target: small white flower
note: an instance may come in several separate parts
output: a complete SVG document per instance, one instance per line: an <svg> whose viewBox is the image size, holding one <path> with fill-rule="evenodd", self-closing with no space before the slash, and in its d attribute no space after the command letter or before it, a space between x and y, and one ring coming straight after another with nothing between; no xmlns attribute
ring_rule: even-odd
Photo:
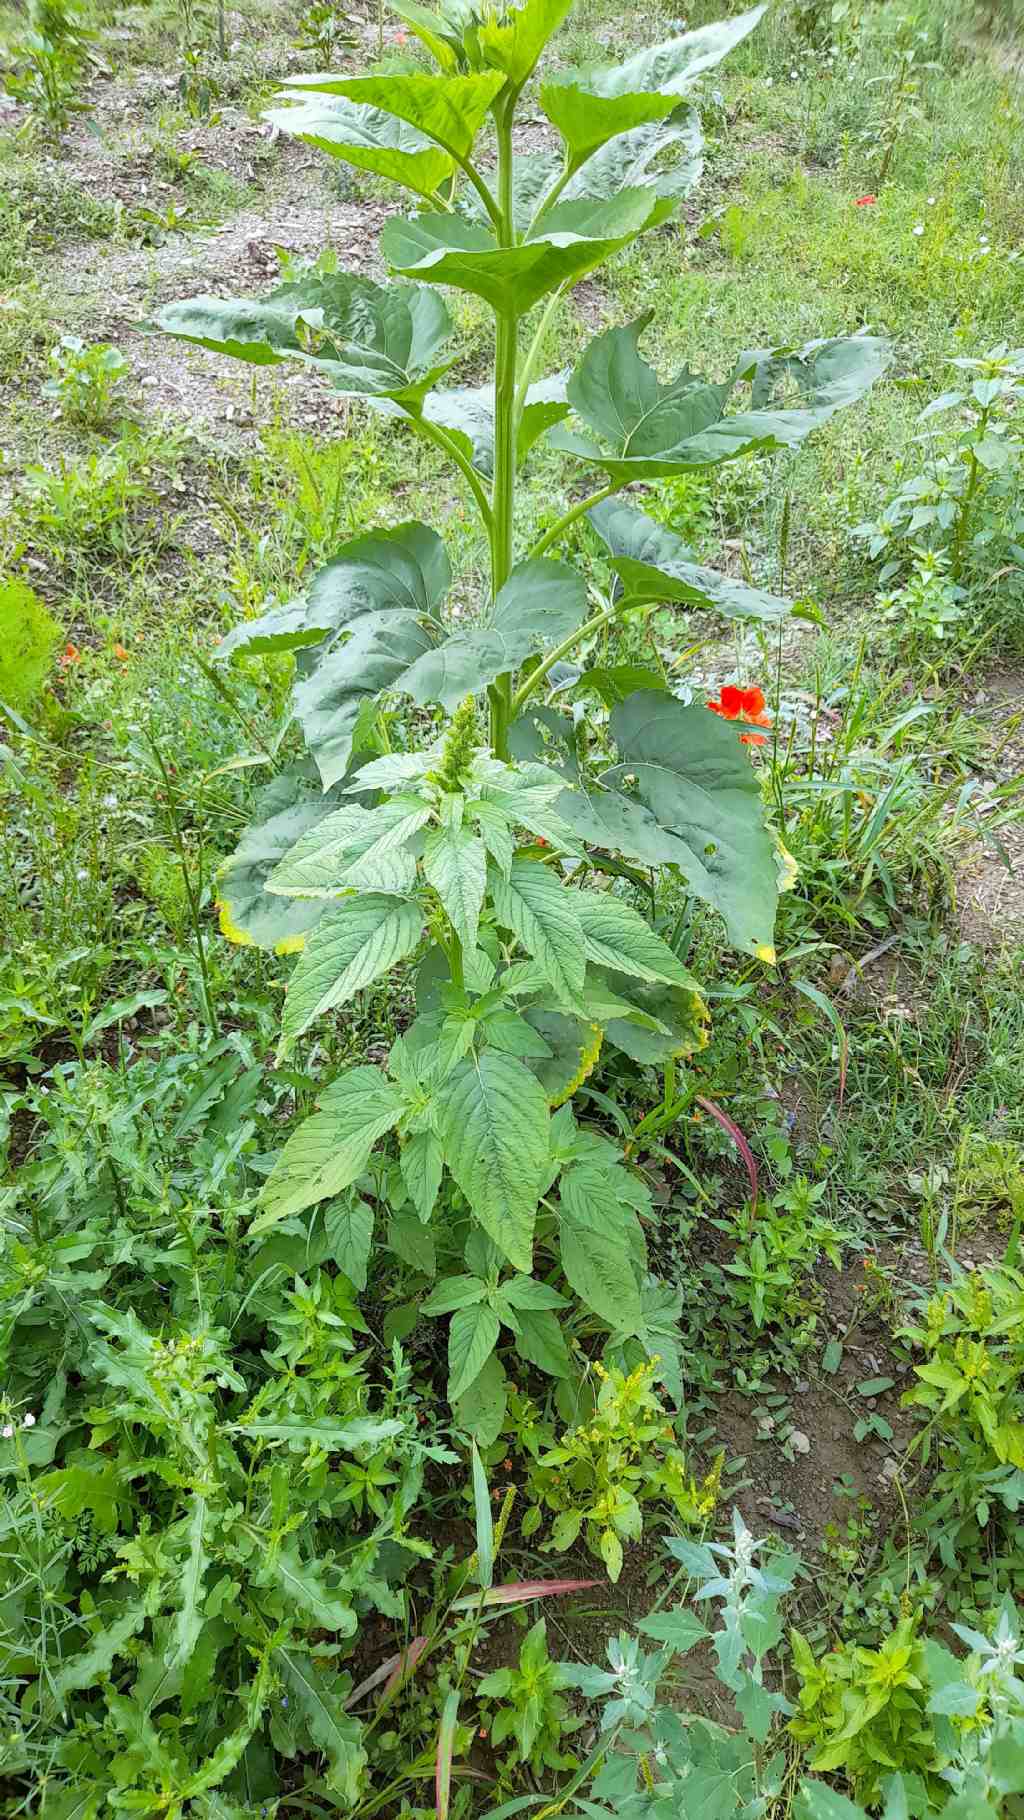
<svg viewBox="0 0 1024 1820"><path fill-rule="evenodd" d="M773 85L773 78L769 76L765 80L765 86L770 89Z"/></svg>
<svg viewBox="0 0 1024 1820"><path fill-rule="evenodd" d="M927 204L929 207L934 206L936 202L936 198L934 196L927 198Z"/></svg>
<svg viewBox="0 0 1024 1820"><path fill-rule="evenodd" d="M790 70L790 80L795 81L799 79L798 72L797 70Z"/></svg>
<svg viewBox="0 0 1024 1820"><path fill-rule="evenodd" d="M919 222L914 224L912 232L916 236L922 236L925 230L924 229L924 224Z"/></svg>
<svg viewBox="0 0 1024 1820"><path fill-rule="evenodd" d="M2 1438L7 1439L12 1438L14 1431L12 1424L5 1424L2 1429Z"/></svg>
<svg viewBox="0 0 1024 1820"><path fill-rule="evenodd" d="M36 1417L34 1413L28 1412L23 1419L23 1427L30 1428L34 1426L36 1422Z"/></svg>

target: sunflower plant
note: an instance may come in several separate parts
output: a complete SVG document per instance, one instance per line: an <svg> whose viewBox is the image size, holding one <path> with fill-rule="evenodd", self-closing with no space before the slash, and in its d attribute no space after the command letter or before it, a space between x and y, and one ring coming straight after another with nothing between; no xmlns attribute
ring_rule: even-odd
<svg viewBox="0 0 1024 1820"><path fill-rule="evenodd" d="M743 620L779 621L788 602L700 564L679 538L644 514L631 487L798 443L884 371L886 347L869 336L742 352L723 381L682 370L660 379L639 350L648 315L596 335L570 374L537 374L552 315L580 280L647 231L671 240L678 211L702 171L694 83L755 29L763 8L667 40L600 69L535 71L571 0L436 10L405 0L395 7L431 66L405 74L292 77L269 117L278 129L412 192L413 209L386 222L380 246L391 280L314 269L257 300L198 297L160 312L166 333L260 366L290 361L404 425L451 462L479 518L489 557L489 582L470 625L445 614L453 573L442 536L419 521L375 528L343 545L293 600L237 627L219 648L222 659L293 652L296 668L289 720L302 730L307 756L277 772L221 878L222 926L233 939L298 955L282 1018L282 1055L315 1023L396 966L415 963L417 1015L382 1066L357 1066L323 1088L318 1109L288 1139L267 1182L255 1229L325 1219L339 1261L358 1286L366 1280L379 1215L432 1286L427 1312L449 1316L449 1393L476 1434L497 1433L506 1395L499 1343L560 1379L577 1371L578 1333L597 1324L647 1343L652 1290L643 1247L648 1193L616 1142L577 1123L569 1101L607 1043L647 1063L671 1063L703 1042L705 1011L698 983L620 889L594 889L610 875L645 886L663 872L720 914L736 949L771 963L778 860L741 723L764 713L682 704L657 670L603 660L604 635L671 603ZM458 356L446 290L478 297L494 316L494 379L482 387L444 383ZM531 539L516 513L519 476L541 442L562 457L568 494L555 523ZM513 145L516 114L528 85L558 148L524 155ZM596 574L554 553L585 517L606 554Z"/></svg>

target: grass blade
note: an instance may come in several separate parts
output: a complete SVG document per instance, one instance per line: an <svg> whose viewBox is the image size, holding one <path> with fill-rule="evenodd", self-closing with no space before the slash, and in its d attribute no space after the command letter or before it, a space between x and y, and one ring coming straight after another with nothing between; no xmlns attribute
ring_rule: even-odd
<svg viewBox="0 0 1024 1820"><path fill-rule="evenodd" d="M452 1760L458 1712L459 1696L457 1689L448 1694L442 1711L438 1734L435 1767L435 1800L437 1820L447 1820L449 1809L452 1772Z"/></svg>

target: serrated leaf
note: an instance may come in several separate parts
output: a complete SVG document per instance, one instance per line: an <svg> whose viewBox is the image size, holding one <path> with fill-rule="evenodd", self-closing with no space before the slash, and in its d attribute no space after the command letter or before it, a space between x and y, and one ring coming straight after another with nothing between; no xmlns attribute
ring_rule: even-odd
<svg viewBox="0 0 1024 1820"><path fill-rule="evenodd" d="M358 76L302 75L286 79L286 92L344 97L360 105L385 112L408 123L456 157L467 156L494 99L504 85L500 75L490 71L455 75L417 74L362 75Z"/></svg>
<svg viewBox="0 0 1024 1820"><path fill-rule="evenodd" d="M600 94L613 95L655 91L678 94L691 84L698 75L715 66L756 27L766 9L761 5L745 13L710 24L637 52L615 64L588 72L588 83Z"/></svg>
<svg viewBox="0 0 1024 1820"><path fill-rule="evenodd" d="M562 1327L555 1314L545 1309L517 1309L519 1329L515 1337L516 1348L521 1357L549 1375L559 1378L572 1377L573 1368Z"/></svg>
<svg viewBox="0 0 1024 1820"><path fill-rule="evenodd" d="M522 4L484 14L477 28L480 51L485 62L504 73L517 91L530 75L544 47L570 11L571 0L522 0Z"/></svg>
<svg viewBox="0 0 1024 1820"><path fill-rule="evenodd" d="M459 1426L468 1432L482 1449L491 1446L501 1431L506 1412L508 1387L505 1373L497 1354L492 1353L471 1386L459 1400L456 1411Z"/></svg>
<svg viewBox="0 0 1024 1820"><path fill-rule="evenodd" d="M347 1071L322 1097L321 1108L297 1128L280 1153L259 1199L264 1211L250 1229L251 1235L351 1186L363 1170L376 1141L396 1124L406 1104L402 1095L376 1067L364 1066Z"/></svg>
<svg viewBox="0 0 1024 1820"><path fill-rule="evenodd" d="M547 1044L550 1053L548 1058L531 1061L531 1068L541 1085L551 1108L563 1105L591 1074L599 1058L604 1035L599 1024L582 1015L574 1015L531 1005L524 1012L524 1017Z"/></svg>
<svg viewBox="0 0 1024 1820"><path fill-rule="evenodd" d="M575 170L608 140L642 125L663 120L679 105L675 96L655 93L603 96L585 78L571 71L554 74L541 84L539 95L541 108L566 143L571 168Z"/></svg>
<svg viewBox="0 0 1024 1820"><path fill-rule="evenodd" d="M482 841L465 826L444 825L431 831L427 838L423 855L423 875L437 893L463 947L471 950L476 947L479 919L486 887L486 851Z"/></svg>
<svg viewBox="0 0 1024 1820"><path fill-rule="evenodd" d="M487 1293L487 1285L482 1279L474 1275L461 1274L445 1278L420 1305L421 1313L431 1316L437 1316L473 1306L483 1302Z"/></svg>
<svg viewBox="0 0 1024 1820"><path fill-rule="evenodd" d="M333 1591L328 1586L320 1562L302 1560L294 1542L290 1540L281 1544L259 1571L257 1578L259 1584L279 1587L286 1601L285 1608L288 1612L296 1608L307 1615L317 1627L333 1631L344 1636L352 1636L358 1627L356 1614L346 1594Z"/></svg>
<svg viewBox="0 0 1024 1820"><path fill-rule="evenodd" d="M188 1549L181 1578L181 1602L175 1615L172 1637L173 1666L184 1666L191 1658L204 1622L201 1608L204 1595L203 1581L209 1562L206 1544L208 1506L205 1498L196 1496L187 1529Z"/></svg>
<svg viewBox="0 0 1024 1820"><path fill-rule="evenodd" d="M370 873L384 874L405 845L430 818L430 808L413 798L397 797L371 810L354 803L345 803L326 817L296 843L269 877L266 888L274 895L320 899L341 895L342 890L374 889L363 880ZM410 858L405 890L409 889L416 876L415 861Z"/></svg>
<svg viewBox="0 0 1024 1820"><path fill-rule="evenodd" d="M577 907L578 892L571 892L552 869L540 862L517 858L513 863L507 881L497 874L492 881L492 895L497 919L514 934L529 955L537 961L561 1002L572 1005L583 991L586 961L581 920Z"/></svg>
<svg viewBox="0 0 1024 1820"><path fill-rule="evenodd" d="M391 1250L413 1271L429 1276L433 1275L436 1269L436 1251L432 1232L414 1215L399 1213L391 1216L388 1227L388 1243Z"/></svg>
<svg viewBox="0 0 1024 1820"><path fill-rule="evenodd" d="M283 1012L279 1059L288 1054L297 1038L322 1014L347 1002L361 989L409 955L420 942L424 927L422 910L415 901L382 894L371 893L344 900L329 910L310 937L290 979Z"/></svg>
<svg viewBox="0 0 1024 1820"><path fill-rule="evenodd" d="M315 1665L308 1656L292 1648L277 1648L273 1654L290 1694L297 1704L314 1745L327 1757L329 1767L326 1779L330 1788L341 1795L346 1806L354 1806L359 1796L361 1780L367 1757L361 1743L362 1727L359 1721L345 1713L343 1706L343 1681L334 1673Z"/></svg>
<svg viewBox="0 0 1024 1820"><path fill-rule="evenodd" d="M443 1153L439 1139L433 1131L423 1130L412 1134L405 1139L400 1154L400 1164L405 1185L419 1219L425 1223L430 1219L437 1198L443 1171Z"/></svg>
<svg viewBox="0 0 1024 1820"><path fill-rule="evenodd" d="M891 353L885 342L862 336L807 344L802 350L764 349L742 354L731 379L723 386L710 385L685 369L663 387L637 352L637 339L650 318L646 315L624 329L610 330L590 344L569 384L568 395L576 410L613 448L608 454L597 443L560 428L551 433L553 445L603 467L616 482L665 477L691 469L712 466L756 450L795 447L839 409L863 395L890 363ZM808 402L799 408L781 406L723 415L724 403L736 382L750 382L753 402L768 401L780 380L794 381Z"/></svg>
<svg viewBox="0 0 1024 1820"><path fill-rule="evenodd" d="M681 199L691 193L703 171L703 136L698 112L686 105L679 105L667 119L635 128L603 145L572 175L563 192L567 199L609 200L629 188L648 187L659 197Z"/></svg>
<svg viewBox="0 0 1024 1820"><path fill-rule="evenodd" d="M145 1604L140 1601L122 1610L120 1615L105 1622L102 1629L94 1635L85 1650L65 1661L52 1680L52 1691L56 1700L63 1705L66 1694L79 1689L92 1690L108 1675L115 1660L127 1650L133 1637L141 1630L148 1616Z"/></svg>
<svg viewBox="0 0 1024 1820"><path fill-rule="evenodd" d="M521 1061L492 1049L462 1061L437 1091L439 1129L447 1165L480 1224L517 1269L531 1270L534 1217L548 1159L548 1105L540 1085Z"/></svg>
<svg viewBox="0 0 1024 1820"><path fill-rule="evenodd" d="M358 1292L364 1290L367 1282L368 1264L372 1246L374 1215L371 1206L357 1196L341 1197L327 1208L324 1217L325 1232L330 1255Z"/></svg>
<svg viewBox="0 0 1024 1820"><path fill-rule="evenodd" d="M708 1038L708 1009L695 981L685 986L647 983L618 974L610 974L606 981L631 1009L632 1014L609 1017L605 1024L606 1040L643 1065L664 1065L665 1061L694 1054L706 1046Z"/></svg>
<svg viewBox="0 0 1024 1820"><path fill-rule="evenodd" d="M274 127L354 166L398 182L430 201L456 167L454 158L436 146L422 133L380 107L326 97L302 100L297 97L283 96L289 105L264 110L263 117Z"/></svg>
<svg viewBox="0 0 1024 1820"><path fill-rule="evenodd" d="M469 1389L496 1345L500 1329L498 1317L488 1306L479 1303L456 1310L452 1316L449 1329L448 1360L449 1364L448 1399L453 1403Z"/></svg>
<svg viewBox="0 0 1024 1820"><path fill-rule="evenodd" d="M607 893L582 891L578 894L577 911L587 958L602 967L643 980L689 986L691 976L666 943L631 906Z"/></svg>
<svg viewBox="0 0 1024 1820"><path fill-rule="evenodd" d="M420 706L437 701L452 712L466 696L482 689L498 676L514 670L528 657L569 636L583 622L587 606L586 587L581 576L568 565L542 558L519 563L497 596L487 617L477 628L455 634L414 662L399 683Z"/></svg>
<svg viewBox="0 0 1024 1820"><path fill-rule="evenodd" d="M639 1333L643 1325L641 1299L633 1267L629 1225L636 1218L617 1195L615 1174L589 1164L576 1164L562 1175L559 1191L559 1233L561 1261L567 1279L583 1302L618 1332Z"/></svg>
<svg viewBox="0 0 1024 1820"><path fill-rule="evenodd" d="M266 1441L283 1441L292 1452L303 1451L314 1445L325 1451L353 1451L360 1447L373 1446L402 1432L404 1423L396 1419L353 1418L342 1422L328 1417L314 1418L270 1418L254 1417L240 1423L227 1425L227 1432L243 1435Z"/></svg>

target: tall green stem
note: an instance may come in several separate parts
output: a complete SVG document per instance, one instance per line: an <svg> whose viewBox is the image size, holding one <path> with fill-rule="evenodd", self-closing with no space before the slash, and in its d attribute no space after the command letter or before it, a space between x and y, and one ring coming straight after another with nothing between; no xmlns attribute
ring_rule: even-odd
<svg viewBox="0 0 1024 1820"><path fill-rule="evenodd" d="M493 600L504 585L512 568L516 461L517 410L516 391L518 348L518 318L513 305L497 315L494 414L494 476L491 511L491 591ZM512 104L506 103L495 111L498 152L498 237L503 246L515 245L513 198ZM508 673L499 677L490 690L492 743L497 757L507 760L512 679Z"/></svg>

